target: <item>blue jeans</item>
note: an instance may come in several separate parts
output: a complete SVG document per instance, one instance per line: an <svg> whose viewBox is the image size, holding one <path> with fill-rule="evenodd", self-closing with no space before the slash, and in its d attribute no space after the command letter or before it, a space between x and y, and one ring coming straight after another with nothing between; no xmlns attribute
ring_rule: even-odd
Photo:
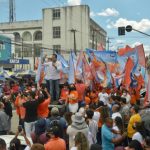
<svg viewBox="0 0 150 150"><path fill-rule="evenodd" d="M52 101L59 100L60 91L59 86L59 79L57 80L50 80L50 91L51 99Z"/></svg>
<svg viewBox="0 0 150 150"><path fill-rule="evenodd" d="M46 80L46 87L49 93L50 93L50 81L48 80Z"/></svg>

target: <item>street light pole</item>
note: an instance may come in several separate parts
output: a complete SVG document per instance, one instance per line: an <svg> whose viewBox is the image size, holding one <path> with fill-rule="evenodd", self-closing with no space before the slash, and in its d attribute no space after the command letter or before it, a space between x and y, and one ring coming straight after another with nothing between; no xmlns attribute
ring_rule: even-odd
<svg viewBox="0 0 150 150"><path fill-rule="evenodd" d="M69 31L73 32L74 36L74 51L77 56L76 43L76 34L77 30L76 29L72 29Z"/></svg>

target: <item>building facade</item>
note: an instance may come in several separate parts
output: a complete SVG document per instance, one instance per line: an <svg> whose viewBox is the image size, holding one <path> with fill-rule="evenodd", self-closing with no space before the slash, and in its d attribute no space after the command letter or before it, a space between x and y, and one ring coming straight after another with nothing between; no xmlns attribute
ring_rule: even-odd
<svg viewBox="0 0 150 150"><path fill-rule="evenodd" d="M105 30L100 27L95 21L90 18L90 8L86 5L81 5L77 6L70 6L54 8L47 8L42 10L43 15L42 20L24 21L20 21L12 23L0 23L0 31L7 33L14 34L15 38L14 42L15 48L15 52L14 57L25 57L30 59L32 65L35 61L35 57L40 56L41 49L44 49L44 52L48 54L48 55L54 51L60 52L65 55L69 51L74 49L79 50L83 50L86 48L92 48L97 49L98 44L102 44L105 48L106 44L106 38L107 34Z"/></svg>

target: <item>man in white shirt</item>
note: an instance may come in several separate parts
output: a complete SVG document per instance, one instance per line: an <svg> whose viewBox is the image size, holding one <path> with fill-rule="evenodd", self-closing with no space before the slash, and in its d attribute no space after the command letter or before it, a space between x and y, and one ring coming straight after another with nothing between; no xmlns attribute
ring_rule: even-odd
<svg viewBox="0 0 150 150"><path fill-rule="evenodd" d="M108 96L109 98L108 94L107 94L105 89L103 89L101 93L100 91L99 95L98 93L99 101L101 101L105 104L103 105L107 105L108 101Z"/></svg>
<svg viewBox="0 0 150 150"><path fill-rule="evenodd" d="M115 104L116 105L113 105L112 109L113 115L112 113L112 118L114 121L116 117L118 117L122 118L122 117L119 111L120 107L119 109L119 105Z"/></svg>
<svg viewBox="0 0 150 150"><path fill-rule="evenodd" d="M60 91L59 87L60 73L61 69L62 71L62 66L60 62L58 61L57 60L57 56L58 55L54 54L52 56L52 61L45 63L44 62L44 66L45 66L49 67L46 69L51 70L47 72L47 79L49 79L50 83L50 93L52 101L58 100L59 98Z"/></svg>

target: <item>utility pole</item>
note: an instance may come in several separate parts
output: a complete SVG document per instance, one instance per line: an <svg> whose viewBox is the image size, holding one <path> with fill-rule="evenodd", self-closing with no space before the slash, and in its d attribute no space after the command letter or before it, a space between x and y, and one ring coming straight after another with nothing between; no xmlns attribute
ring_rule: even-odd
<svg viewBox="0 0 150 150"><path fill-rule="evenodd" d="M74 35L74 49L75 55L77 55L76 44L76 34L77 30L76 29L72 29L70 30Z"/></svg>
<svg viewBox="0 0 150 150"><path fill-rule="evenodd" d="M106 40L108 47L108 51L110 47L109 44L111 43L110 40L115 38L112 38L108 37L107 42Z"/></svg>
<svg viewBox="0 0 150 150"><path fill-rule="evenodd" d="M95 30L93 28L92 40L92 49L94 49L94 44L95 34Z"/></svg>
<svg viewBox="0 0 150 150"><path fill-rule="evenodd" d="M16 17L15 16L15 0L9 0L9 21L10 23L14 22Z"/></svg>

